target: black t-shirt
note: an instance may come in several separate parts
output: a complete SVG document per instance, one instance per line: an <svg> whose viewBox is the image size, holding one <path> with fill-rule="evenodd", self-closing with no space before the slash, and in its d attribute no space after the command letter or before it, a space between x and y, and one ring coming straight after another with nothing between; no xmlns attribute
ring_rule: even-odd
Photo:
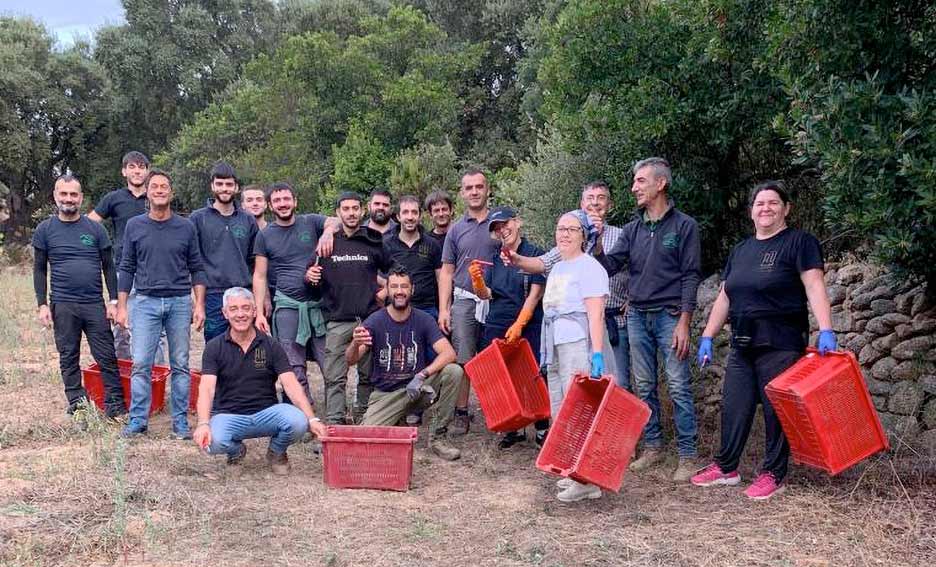
<svg viewBox="0 0 936 567"><path fill-rule="evenodd" d="M429 355L434 352L433 345L443 336L434 318L420 310L413 308L407 320L399 322L393 320L387 309L380 309L368 317L362 324L370 333L372 340L372 370L370 378L372 385L377 389L384 392L394 391L405 386L417 372L424 370L433 356Z"/></svg>
<svg viewBox="0 0 936 567"><path fill-rule="evenodd" d="M55 215L40 223L33 235L32 244L35 248L46 251L51 269L51 303L67 302L86 303L101 302L103 293L102 282L102 263L101 252L110 249L112 245L103 227L82 214L77 221L71 222L63 222Z"/></svg>
<svg viewBox="0 0 936 567"><path fill-rule="evenodd" d="M412 303L415 307L438 307L438 287L435 270L441 269L442 265L441 259L442 251L441 246L436 240L426 236L425 232L421 228L419 237L410 247L399 238L399 226L384 234L383 241L384 249L391 262L404 266L411 277L414 288Z"/></svg>
<svg viewBox="0 0 936 567"><path fill-rule="evenodd" d="M296 301L309 301L309 291L304 278L310 260L314 258L319 237L324 232L326 217L318 214L296 215L294 224L287 226L282 226L273 222L257 234L254 247L254 254L268 258L268 273L272 270L275 274L276 288Z"/></svg>
<svg viewBox="0 0 936 567"><path fill-rule="evenodd" d="M147 200L145 191L140 197L136 197L125 187L107 193L96 206L94 210L101 218L113 220L114 230L115 263L119 265L122 253L124 233L127 221L131 218L145 213Z"/></svg>
<svg viewBox="0 0 936 567"><path fill-rule="evenodd" d="M808 330L807 298L800 274L811 269L823 269L824 265L820 244L814 236L800 230L788 228L768 239L761 240L751 237L738 244L732 251L727 261L724 275L733 335L733 345L741 347L771 347L779 349L801 350L805 347Z"/></svg>
<svg viewBox="0 0 936 567"><path fill-rule="evenodd" d="M203 354L202 375L215 375L217 379L212 408L212 415L221 414L249 415L263 410L278 403L275 384L279 375L291 370L286 354L282 347L268 335L258 331L249 348L244 352L238 344L231 339L230 330L214 338L207 343Z"/></svg>

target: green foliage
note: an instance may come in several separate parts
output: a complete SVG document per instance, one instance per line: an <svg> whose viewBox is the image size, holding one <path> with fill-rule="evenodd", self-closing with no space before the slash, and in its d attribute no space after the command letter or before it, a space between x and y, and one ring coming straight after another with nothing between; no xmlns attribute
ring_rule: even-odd
<svg viewBox="0 0 936 567"><path fill-rule="evenodd" d="M457 188L458 165L456 151L450 142L440 145L425 144L403 150L392 164L390 170L390 189L395 196L416 195L422 203L430 192L442 189L453 195Z"/></svg>

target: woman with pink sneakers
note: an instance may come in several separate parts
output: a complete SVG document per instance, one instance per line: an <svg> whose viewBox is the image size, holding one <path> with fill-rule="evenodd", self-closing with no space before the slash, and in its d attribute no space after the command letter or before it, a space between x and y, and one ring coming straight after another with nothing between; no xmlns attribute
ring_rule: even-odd
<svg viewBox="0 0 936 567"><path fill-rule="evenodd" d="M741 482L738 465L748 437L758 403L762 403L766 435L765 458L758 475L744 495L756 500L768 499L784 490L783 481L788 468L789 447L779 421L765 393L765 385L802 357L807 343L809 329L807 301L819 324L818 349L822 355L837 348L831 321L831 309L823 279L823 259L819 241L813 235L787 226L786 219L792 207L783 183L771 181L756 186L751 192L749 203L755 234L738 244L732 251L725 266L723 283L699 343L698 362L700 367L713 360L712 341L730 317L731 327L731 351L727 362L723 388L721 428L721 445L714 462L698 472L690 481L697 486L736 485Z"/></svg>

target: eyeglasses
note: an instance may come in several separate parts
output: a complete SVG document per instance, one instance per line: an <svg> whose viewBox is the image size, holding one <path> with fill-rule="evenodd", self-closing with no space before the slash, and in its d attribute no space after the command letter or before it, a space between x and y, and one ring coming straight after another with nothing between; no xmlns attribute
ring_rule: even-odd
<svg viewBox="0 0 936 567"><path fill-rule="evenodd" d="M558 226L556 229L556 233L559 234L569 235L582 232L582 227L576 227Z"/></svg>

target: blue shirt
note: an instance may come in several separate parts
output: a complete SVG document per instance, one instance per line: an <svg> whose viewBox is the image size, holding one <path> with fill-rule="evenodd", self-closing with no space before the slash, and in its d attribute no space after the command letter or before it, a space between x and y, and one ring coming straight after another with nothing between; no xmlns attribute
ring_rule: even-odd
<svg viewBox="0 0 936 567"><path fill-rule="evenodd" d="M35 248L46 251L51 271L51 303L69 302L82 303L97 303L102 301L102 252L111 248L111 242L102 226L82 215L75 222L64 222L55 215L43 221L37 228L33 236L32 244Z"/></svg>
<svg viewBox="0 0 936 567"><path fill-rule="evenodd" d="M258 229L254 217L235 205L234 213L226 217L211 205L192 212L189 219L195 227L198 237L198 244L205 268L206 287L208 292L222 292L231 287L239 287L250 288L252 283L251 271L254 259L253 246Z"/></svg>
<svg viewBox="0 0 936 567"><path fill-rule="evenodd" d="M494 264L485 270L485 282L491 291L490 307L485 324L505 328L513 324L520 312L533 284L545 285L547 279L541 274L530 274L523 272L513 265L507 266L503 264L498 252L488 259ZM517 251L520 255L530 257L538 257L544 253L542 249L522 238ZM535 328L540 325L543 313L541 303L538 303L528 327Z"/></svg>
<svg viewBox="0 0 936 567"><path fill-rule="evenodd" d="M135 282L138 294L159 297L175 297L189 294L194 285L204 285L204 267L198 244L196 230L191 221L174 213L165 221L155 221L147 215L136 216L127 222L124 243L124 253L120 266L119 291L129 293Z"/></svg>

